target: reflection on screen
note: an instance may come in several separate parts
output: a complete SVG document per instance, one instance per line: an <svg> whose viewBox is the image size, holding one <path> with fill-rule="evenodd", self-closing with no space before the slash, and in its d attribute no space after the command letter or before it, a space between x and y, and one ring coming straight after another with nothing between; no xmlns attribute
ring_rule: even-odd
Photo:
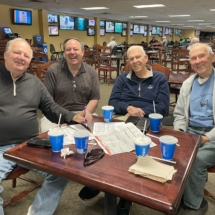
<svg viewBox="0 0 215 215"><path fill-rule="evenodd" d="M140 25L140 29L139 33L142 34L144 34L145 30L145 26Z"/></svg>
<svg viewBox="0 0 215 215"><path fill-rule="evenodd" d="M100 29L100 36L104 36L105 34L105 29Z"/></svg>
<svg viewBox="0 0 215 215"><path fill-rule="evenodd" d="M106 21L106 32L108 32L113 33L114 31L114 22L112 22Z"/></svg>
<svg viewBox="0 0 215 215"><path fill-rule="evenodd" d="M122 31L122 23L115 23L115 33L121 33Z"/></svg>
<svg viewBox="0 0 215 215"><path fill-rule="evenodd" d="M74 30L74 17L68 16L66 16L60 15L60 29L63 29Z"/></svg>
<svg viewBox="0 0 215 215"><path fill-rule="evenodd" d="M58 26L49 26L49 35L58 36L59 35Z"/></svg>
<svg viewBox="0 0 215 215"><path fill-rule="evenodd" d="M57 15L55 14L48 14L48 23L57 23L58 22L57 17Z"/></svg>
<svg viewBox="0 0 215 215"><path fill-rule="evenodd" d="M11 28L7 27L6 29L6 27L4 28L3 29L6 35L7 34L12 34L12 32Z"/></svg>

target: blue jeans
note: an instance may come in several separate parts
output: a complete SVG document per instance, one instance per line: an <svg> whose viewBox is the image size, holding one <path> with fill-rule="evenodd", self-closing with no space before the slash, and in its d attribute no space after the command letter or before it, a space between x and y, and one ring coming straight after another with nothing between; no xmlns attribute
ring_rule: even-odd
<svg viewBox="0 0 215 215"><path fill-rule="evenodd" d="M1 193L3 192L3 188L1 185L2 182L13 169L16 165L19 165L25 168L45 176L45 179L43 183L41 188L38 191L32 205L32 214L35 215L52 215L56 209L64 189L66 187L68 180L40 171L36 169L19 164L17 164L14 162L7 160L3 158L3 153L8 150L16 146L15 144L13 145L0 146L0 215L4 215L3 206L3 201L1 197ZM27 210L26 213L27 215Z"/></svg>
<svg viewBox="0 0 215 215"><path fill-rule="evenodd" d="M183 198L185 205L193 209L199 209L203 198L204 196L204 188L206 183L207 177L207 168L208 168L215 165L215 141L210 141L212 142L207 142L203 144L201 144L198 151L193 165L191 169L190 175L187 182L184 193ZM201 135L203 135L207 132L199 131L195 130L191 128L188 128L188 133L191 133Z"/></svg>

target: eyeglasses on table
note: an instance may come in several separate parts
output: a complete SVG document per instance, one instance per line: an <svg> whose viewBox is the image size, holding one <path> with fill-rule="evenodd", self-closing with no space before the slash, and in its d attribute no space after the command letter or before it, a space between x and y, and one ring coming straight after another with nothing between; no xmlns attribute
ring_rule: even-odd
<svg viewBox="0 0 215 215"><path fill-rule="evenodd" d="M94 148L96 149L92 149L89 153L88 151L85 155L84 161L84 165L85 167L95 163L96 162L102 158L105 154L104 150L100 148Z"/></svg>

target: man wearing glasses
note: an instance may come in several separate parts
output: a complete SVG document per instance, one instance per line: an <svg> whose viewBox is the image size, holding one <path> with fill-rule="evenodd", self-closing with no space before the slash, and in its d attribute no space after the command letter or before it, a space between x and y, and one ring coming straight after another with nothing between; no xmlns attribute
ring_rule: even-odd
<svg viewBox="0 0 215 215"><path fill-rule="evenodd" d="M48 69L45 77L44 84L50 93L53 97L54 101L61 106L70 111L83 111L85 107L90 113L94 113L99 101L100 97L100 91L98 77L97 73L94 68L82 61L84 54L84 44L76 38L68 38L63 42L63 46L65 59L62 60L51 65ZM100 191L85 187L84 187L78 195L83 199L90 199L97 195ZM44 117L41 120L41 131L44 132L57 125L50 122Z"/></svg>

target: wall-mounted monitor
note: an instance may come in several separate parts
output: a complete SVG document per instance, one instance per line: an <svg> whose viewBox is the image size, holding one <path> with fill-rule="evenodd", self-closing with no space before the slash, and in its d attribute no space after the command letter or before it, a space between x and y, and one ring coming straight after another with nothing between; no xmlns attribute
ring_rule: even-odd
<svg viewBox="0 0 215 215"><path fill-rule="evenodd" d="M178 29L177 34L180 38L181 36L182 30L180 29Z"/></svg>
<svg viewBox="0 0 215 215"><path fill-rule="evenodd" d="M133 30L133 24L131 22L130 26L130 30Z"/></svg>
<svg viewBox="0 0 215 215"><path fill-rule="evenodd" d="M200 36L200 30L195 30L195 36Z"/></svg>
<svg viewBox="0 0 215 215"><path fill-rule="evenodd" d="M145 26L144 25L140 25L139 28L139 32L140 34L144 34L145 30Z"/></svg>
<svg viewBox="0 0 215 215"><path fill-rule="evenodd" d="M13 24L24 25L32 25L32 12L28 10L12 9L12 12Z"/></svg>
<svg viewBox="0 0 215 215"><path fill-rule="evenodd" d="M127 30L125 29L123 29L121 34L122 36L126 36L127 34Z"/></svg>
<svg viewBox="0 0 215 215"><path fill-rule="evenodd" d="M48 23L53 24L57 24L58 22L58 15L56 14L48 14Z"/></svg>
<svg viewBox="0 0 215 215"><path fill-rule="evenodd" d="M154 34L160 35L161 34L160 27L156 27L156 33Z"/></svg>
<svg viewBox="0 0 215 215"><path fill-rule="evenodd" d="M90 36L95 36L95 28L93 27L89 27L87 30L87 35Z"/></svg>
<svg viewBox="0 0 215 215"><path fill-rule="evenodd" d="M152 32L151 30L152 35L158 34L157 33L157 28L154 26L152 26Z"/></svg>
<svg viewBox="0 0 215 215"><path fill-rule="evenodd" d="M57 25L53 25L55 26L50 26L48 27L49 35L50 36L59 36L59 29Z"/></svg>
<svg viewBox="0 0 215 215"><path fill-rule="evenodd" d="M104 27L105 25L105 21L104 20L100 20L100 27Z"/></svg>
<svg viewBox="0 0 215 215"><path fill-rule="evenodd" d="M127 29L127 23L123 23L123 29Z"/></svg>
<svg viewBox="0 0 215 215"><path fill-rule="evenodd" d="M133 34L133 30L130 30L130 35L132 38Z"/></svg>
<svg viewBox="0 0 215 215"><path fill-rule="evenodd" d="M158 35L162 36L162 27L157 27L157 31L156 29Z"/></svg>
<svg viewBox="0 0 215 215"><path fill-rule="evenodd" d="M147 36L148 34L148 28L149 27L145 26L145 31L143 35L143 36Z"/></svg>
<svg viewBox="0 0 215 215"><path fill-rule="evenodd" d="M115 22L115 33L121 33L123 28L123 27L122 23Z"/></svg>
<svg viewBox="0 0 215 215"><path fill-rule="evenodd" d="M95 20L93 19L88 19L88 26L95 26Z"/></svg>
<svg viewBox="0 0 215 215"><path fill-rule="evenodd" d="M171 28L169 28L169 36L173 36L173 33Z"/></svg>
<svg viewBox="0 0 215 215"><path fill-rule="evenodd" d="M164 31L165 35L169 35L169 28L166 28L164 29L165 33Z"/></svg>
<svg viewBox="0 0 215 215"><path fill-rule="evenodd" d="M87 22L86 18L76 17L75 16L75 20L74 29L77 30L83 31L87 29L86 24L86 20Z"/></svg>
<svg viewBox="0 0 215 215"><path fill-rule="evenodd" d="M134 26L133 31L134 34L139 34L140 32L140 26L136 24L134 24L133 28Z"/></svg>
<svg viewBox="0 0 215 215"><path fill-rule="evenodd" d="M65 30L74 30L74 17L70 16L60 15L60 29Z"/></svg>
<svg viewBox="0 0 215 215"><path fill-rule="evenodd" d="M103 29L100 29L100 36L105 36L105 29L101 28Z"/></svg>
<svg viewBox="0 0 215 215"><path fill-rule="evenodd" d="M114 26L115 28L114 22L110 21L106 21L105 23L105 27L106 33L114 33Z"/></svg>
<svg viewBox="0 0 215 215"><path fill-rule="evenodd" d="M6 35L8 35L13 34L13 33L10 27L3 27L3 30Z"/></svg>

